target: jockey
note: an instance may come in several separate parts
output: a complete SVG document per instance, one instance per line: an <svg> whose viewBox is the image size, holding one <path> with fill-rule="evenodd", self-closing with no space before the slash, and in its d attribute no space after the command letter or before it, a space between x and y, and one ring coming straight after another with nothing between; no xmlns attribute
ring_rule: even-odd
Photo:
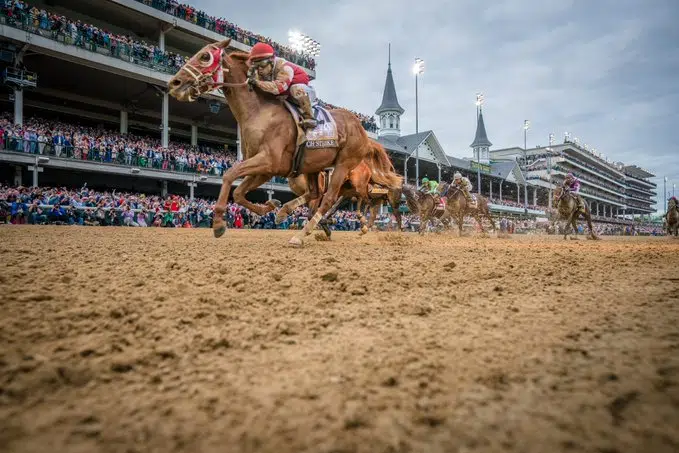
<svg viewBox="0 0 679 453"><path fill-rule="evenodd" d="M268 44L260 42L254 45L250 52L249 62L251 70L257 73L257 78L252 78L252 72L249 73L249 83L256 86L261 90L276 96L286 95L300 108L303 119L301 126L305 129L314 128L317 124L312 112L312 104L316 103L316 98L314 88L309 86L310 80L308 74L300 67L280 57L276 57L273 47Z"/></svg>
<svg viewBox="0 0 679 453"><path fill-rule="evenodd" d="M673 207L679 208L679 199L675 196L673 196L669 198L668 203L668 210L672 208Z"/></svg>
<svg viewBox="0 0 679 453"><path fill-rule="evenodd" d="M464 195L468 205L475 205L471 196L471 190L473 189L473 185L467 177L463 177L460 172L455 172L453 180L453 185L458 188L462 191Z"/></svg>
<svg viewBox="0 0 679 453"><path fill-rule="evenodd" d="M564 194L571 193L576 199L578 204L578 208L584 210L584 203L582 199L579 195L579 192L581 184L579 179L571 172L569 172L564 180L562 187Z"/></svg>
<svg viewBox="0 0 679 453"><path fill-rule="evenodd" d="M422 182L421 189L426 193L428 193L432 195L438 195L438 182L434 180L430 180L426 177L425 176L422 180Z"/></svg>

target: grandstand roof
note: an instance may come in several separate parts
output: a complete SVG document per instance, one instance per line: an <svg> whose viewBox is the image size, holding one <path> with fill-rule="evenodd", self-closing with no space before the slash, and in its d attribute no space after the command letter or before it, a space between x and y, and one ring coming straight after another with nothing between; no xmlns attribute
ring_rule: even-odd
<svg viewBox="0 0 679 453"><path fill-rule="evenodd" d="M643 179L648 178L656 176L655 175L635 165L628 165L624 167L624 173L627 175L638 178Z"/></svg>

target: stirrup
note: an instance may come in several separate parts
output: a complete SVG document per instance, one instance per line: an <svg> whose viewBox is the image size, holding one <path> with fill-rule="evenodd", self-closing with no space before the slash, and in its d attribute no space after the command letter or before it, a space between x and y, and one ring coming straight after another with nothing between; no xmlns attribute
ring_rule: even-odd
<svg viewBox="0 0 679 453"><path fill-rule="evenodd" d="M301 122L301 127L304 129L308 129L315 128L318 124L316 120L314 119L303 119Z"/></svg>

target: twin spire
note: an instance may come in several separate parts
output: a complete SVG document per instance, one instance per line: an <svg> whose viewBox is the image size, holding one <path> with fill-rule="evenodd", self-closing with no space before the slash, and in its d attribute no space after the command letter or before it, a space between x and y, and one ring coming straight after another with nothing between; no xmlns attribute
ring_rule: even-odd
<svg viewBox="0 0 679 453"><path fill-rule="evenodd" d="M389 44L388 67L381 106L374 112L378 115L382 115L383 113L396 112L400 115L404 113L405 110L401 107L398 101L391 68L391 45Z"/></svg>

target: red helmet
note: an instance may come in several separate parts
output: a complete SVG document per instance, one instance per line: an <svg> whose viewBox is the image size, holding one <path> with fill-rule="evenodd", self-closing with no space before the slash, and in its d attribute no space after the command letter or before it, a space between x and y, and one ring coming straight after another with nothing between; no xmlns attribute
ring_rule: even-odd
<svg viewBox="0 0 679 453"><path fill-rule="evenodd" d="M250 60L257 60L269 58L274 57L275 53L273 47L266 43L260 42L255 44L252 48L250 52Z"/></svg>

